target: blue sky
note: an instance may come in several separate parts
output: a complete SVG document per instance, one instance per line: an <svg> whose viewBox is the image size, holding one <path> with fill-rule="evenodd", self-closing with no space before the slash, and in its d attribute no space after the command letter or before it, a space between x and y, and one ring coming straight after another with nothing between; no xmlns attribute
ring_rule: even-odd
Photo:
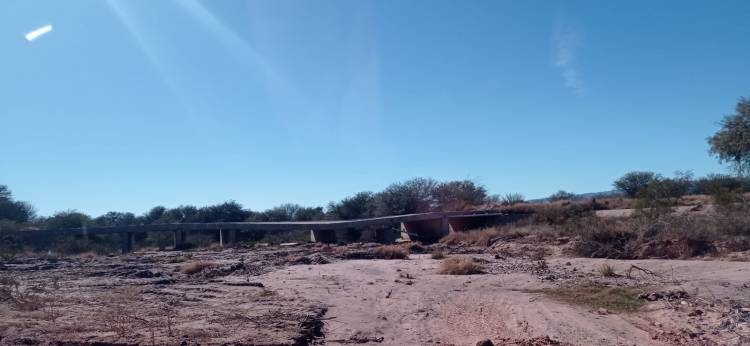
<svg viewBox="0 0 750 346"><path fill-rule="evenodd" d="M611 189L611 181L629 170L651 170L665 174L692 168L697 175L727 171L708 155L705 138L717 129L716 121L732 111L739 96L750 96L750 2L744 1L338 1L45 1L9 0L0 2L0 184L7 184L19 199L31 201L42 215L71 208L96 215L112 210L142 213L152 206L205 205L233 199L256 211L286 202L317 206L363 190L380 190L390 183L419 176L441 179L476 179L495 193L520 192L532 199L563 189L581 193ZM53 30L29 43L23 34L50 23Z"/></svg>

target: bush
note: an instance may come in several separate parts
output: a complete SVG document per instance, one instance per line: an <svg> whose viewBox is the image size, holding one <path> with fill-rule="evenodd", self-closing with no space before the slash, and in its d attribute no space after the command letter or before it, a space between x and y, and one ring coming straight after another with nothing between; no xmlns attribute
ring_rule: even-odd
<svg viewBox="0 0 750 346"><path fill-rule="evenodd" d="M386 246L381 246L375 249L374 252L375 257L381 259L408 259L409 253L404 247L397 245L384 245Z"/></svg>
<svg viewBox="0 0 750 346"><path fill-rule="evenodd" d="M710 174L706 176L696 179L693 183L690 193L693 194L700 194L711 195L721 191L727 191L746 192L750 191L750 177L738 177L722 174Z"/></svg>
<svg viewBox="0 0 750 346"><path fill-rule="evenodd" d="M497 228L488 228L486 229L469 231L467 232L452 232L440 239L440 243L447 245L459 245L482 246L488 246L492 245L492 240L502 234Z"/></svg>
<svg viewBox="0 0 750 346"><path fill-rule="evenodd" d="M185 264L181 266L180 271L185 274L190 275L198 274L199 273L206 269L214 266L214 264L210 262L202 261L197 261L191 262Z"/></svg>
<svg viewBox="0 0 750 346"><path fill-rule="evenodd" d="M437 260L443 259L446 258L446 254L442 251L438 250L436 250L431 253L431 258Z"/></svg>
<svg viewBox="0 0 750 346"><path fill-rule="evenodd" d="M638 191L637 195L638 199L636 207L642 213L649 215L659 215L671 212L671 207L677 204L678 199L690 191L692 184L692 173L688 172L681 172L677 171L674 178L664 178L660 176L655 177L648 185Z"/></svg>
<svg viewBox="0 0 750 346"><path fill-rule="evenodd" d="M452 257L442 261L439 268L438 272L439 274L456 275L463 275L480 274L484 273L484 269L482 265L472 258L468 257Z"/></svg>
<svg viewBox="0 0 750 346"><path fill-rule="evenodd" d="M517 204L522 203L526 200L525 199L523 195L519 193L509 193L505 195L501 198L501 202L503 205L507 205L511 206Z"/></svg>
<svg viewBox="0 0 750 346"><path fill-rule="evenodd" d="M687 258L696 256L715 255L728 251L744 251L750 249L750 214L743 212L736 212L728 214L698 215L661 215L652 217L638 215L628 218L611 218L605 219L594 217L581 219L566 225L570 234L578 234L580 239L574 245L573 250L576 255L588 257L623 259L670 258Z"/></svg>
<svg viewBox="0 0 750 346"><path fill-rule="evenodd" d="M592 203L579 203L563 203L545 204L535 207L531 219L533 223L541 223L551 225L560 225L572 219L590 216L593 215L595 210L599 209L599 205Z"/></svg>

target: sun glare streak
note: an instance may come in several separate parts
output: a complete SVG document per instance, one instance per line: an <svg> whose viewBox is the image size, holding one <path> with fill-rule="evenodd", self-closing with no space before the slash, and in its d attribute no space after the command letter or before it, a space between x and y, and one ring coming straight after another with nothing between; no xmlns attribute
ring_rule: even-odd
<svg viewBox="0 0 750 346"><path fill-rule="evenodd" d="M25 34L25 37L27 41L31 42L43 35L44 35L52 31L53 29L52 25L48 24L48 25L43 26Z"/></svg>
<svg viewBox="0 0 750 346"><path fill-rule="evenodd" d="M182 92L175 80L170 75L168 64L163 62L157 53L156 45L151 43L145 38L149 36L147 33L143 32L142 25L135 25L139 23L133 17L129 10L120 5L116 0L107 0L108 5L128 31L160 78L170 90L172 94L176 97L182 108L192 115L192 110L188 105Z"/></svg>
<svg viewBox="0 0 750 346"><path fill-rule="evenodd" d="M192 17L197 21L208 31L221 40L228 49L233 50L240 56L249 58L251 67L259 73L263 80L267 93L276 105L277 110L286 109L279 114L285 118L292 114L298 117L303 113L299 111L307 108L300 105L294 106L290 104L303 100L299 94L285 76L267 59L210 11L197 1L179 1L178 4ZM285 119L290 122L295 122L293 119Z"/></svg>
<svg viewBox="0 0 750 346"><path fill-rule="evenodd" d="M277 69L263 56L236 33L222 22L212 13L197 1L180 1L179 4L193 17L203 26L225 43L228 47L238 50L240 54L250 58L266 79L275 84L285 84L285 80Z"/></svg>

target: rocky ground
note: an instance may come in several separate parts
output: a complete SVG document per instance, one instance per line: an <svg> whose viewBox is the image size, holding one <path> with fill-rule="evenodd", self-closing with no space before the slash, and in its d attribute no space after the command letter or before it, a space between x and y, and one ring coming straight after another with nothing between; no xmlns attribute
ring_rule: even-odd
<svg viewBox="0 0 750 346"><path fill-rule="evenodd" d="M566 258L553 248L541 251L528 248L529 243L486 248L440 247L450 257L471 257L484 268L484 275L446 275L437 273L443 259L432 259L429 253L435 249L412 245L409 259L392 260L374 259L375 244L352 244L344 246L307 244L278 247L240 248L217 251L189 251L139 252L122 256L80 256L60 258L33 255L0 265L0 345L64 344L69 345L326 345L349 344L394 345L474 345L483 340L498 345L750 345L750 266L747 262L654 260L630 261ZM581 287L606 287L638 290L639 308L626 311L593 306L585 301L589 297L563 300L551 293ZM603 276L600 272L603 263L612 268L612 276Z"/></svg>

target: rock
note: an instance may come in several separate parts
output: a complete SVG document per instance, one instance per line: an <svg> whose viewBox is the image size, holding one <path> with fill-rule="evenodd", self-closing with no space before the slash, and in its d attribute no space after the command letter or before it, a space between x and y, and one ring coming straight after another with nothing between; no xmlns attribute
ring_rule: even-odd
<svg viewBox="0 0 750 346"><path fill-rule="evenodd" d="M494 343L489 339L483 339L485 340L478 341L476 344L476 346L494 346Z"/></svg>
<svg viewBox="0 0 750 346"><path fill-rule="evenodd" d="M142 271L138 271L132 274L131 277L138 278L151 278L157 276L152 271L148 270L140 270Z"/></svg>
<svg viewBox="0 0 750 346"><path fill-rule="evenodd" d="M596 310L596 313L600 315L606 315L610 314L610 311L608 309L600 308Z"/></svg>

